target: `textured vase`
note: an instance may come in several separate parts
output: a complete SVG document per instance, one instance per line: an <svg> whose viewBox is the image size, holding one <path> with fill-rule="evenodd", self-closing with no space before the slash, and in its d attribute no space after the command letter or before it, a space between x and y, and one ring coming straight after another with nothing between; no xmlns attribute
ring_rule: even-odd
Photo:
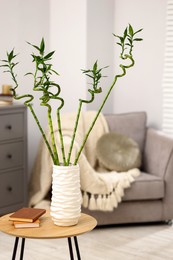
<svg viewBox="0 0 173 260"><path fill-rule="evenodd" d="M50 211L50 215L51 215L55 225L62 226L69 226L76 225L78 222L79 218L81 214L81 201L80 178L80 173L79 166L77 165L65 166L61 166L53 165L52 186L52 195Z"/></svg>

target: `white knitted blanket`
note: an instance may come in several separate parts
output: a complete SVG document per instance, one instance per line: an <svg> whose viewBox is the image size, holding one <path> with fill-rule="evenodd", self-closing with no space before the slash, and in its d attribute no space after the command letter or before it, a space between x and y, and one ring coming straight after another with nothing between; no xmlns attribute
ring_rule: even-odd
<svg viewBox="0 0 173 260"><path fill-rule="evenodd" d="M130 187L131 184L140 173L139 169L133 169L122 173L112 172L108 172L102 168L102 173L98 167L98 161L96 157L95 149L97 141L104 133L108 132L107 122L101 113L89 137L78 162L80 167L80 174L81 188L83 199L83 206L92 210L111 211L118 206L121 201L124 194L124 189ZM39 207L47 207L50 205L50 201L45 200L51 188L52 177L52 162L46 146L43 141L41 141L31 178L30 185L30 198L29 205ZM88 111L81 114L77 133L72 155L71 162L73 161L84 136L88 129L96 113L93 111ZM64 137L65 149L66 155L68 151L73 129L76 115L73 113L67 113L62 116L62 128ZM57 147L60 147L58 133L55 121L55 132ZM48 139L50 138L47 134Z"/></svg>

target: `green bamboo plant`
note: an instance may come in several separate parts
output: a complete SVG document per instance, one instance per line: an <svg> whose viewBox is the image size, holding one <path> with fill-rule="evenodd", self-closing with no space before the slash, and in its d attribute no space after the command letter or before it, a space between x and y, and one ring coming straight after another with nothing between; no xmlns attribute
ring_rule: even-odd
<svg viewBox="0 0 173 260"><path fill-rule="evenodd" d="M84 147L89 135L93 128L98 117L118 79L125 76L127 69L134 66L133 49L135 41L140 41L143 39L135 37L142 29L134 31L133 27L129 24L124 31L123 35L121 36L113 34L118 41L117 44L121 47L120 58L125 64L120 64L121 72L120 74L115 75L111 85L100 106L93 121L90 126L78 151L74 162L71 162L71 156L75 139L83 103L90 103L94 101L95 95L101 93L102 89L99 85L101 78L103 78L102 71L108 66L101 68L98 67L98 61L96 61L91 69L81 71L91 80L91 86L88 90L90 97L89 99L79 99L79 103L70 146L67 157L65 153L62 129L61 124L61 110L64 105L64 100L61 96L61 89L60 85L53 81L51 78L53 74L59 75L57 71L53 69L53 65L51 63L54 53L54 51L45 54L45 42L43 37L39 46L34 45L28 42L37 53L38 54L33 53L31 54L35 68L34 72L25 73L27 75L31 75L33 78L33 91L39 91L42 95L40 98L41 102L40 105L47 107L47 113L49 129L51 137L51 142L50 144L45 133L40 123L32 104L34 98L34 94L17 95L17 89L19 85L17 79L17 75L14 70L18 63L15 60L17 55L15 54L14 49L6 54L7 59L1 60L2 64L0 67L5 68L4 72L8 72L11 76L15 86L11 89L15 100L25 99L24 103L30 110L42 135L51 157L54 164L59 166L62 162L66 166L70 165L71 163L75 165L77 164L81 153ZM52 108L50 102L52 100L57 100L57 110L56 108L57 122L63 162L60 161L55 141L55 137L52 120Z"/></svg>

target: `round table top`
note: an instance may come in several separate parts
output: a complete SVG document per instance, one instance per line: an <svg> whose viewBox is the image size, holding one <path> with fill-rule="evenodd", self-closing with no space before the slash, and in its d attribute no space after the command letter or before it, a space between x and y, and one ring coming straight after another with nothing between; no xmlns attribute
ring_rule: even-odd
<svg viewBox="0 0 173 260"><path fill-rule="evenodd" d="M4 233L18 237L28 238L39 239L45 239L62 238L76 236L92 230L93 229L94 229L97 224L97 223L96 219L86 214L82 213L80 218L78 224L73 226L67 227L61 227L54 224L51 218L49 211L47 211L40 219L40 227L36 228L37 227L25 228L15 228L12 221L9 220L9 217L12 213L0 217L0 231L4 232Z"/></svg>

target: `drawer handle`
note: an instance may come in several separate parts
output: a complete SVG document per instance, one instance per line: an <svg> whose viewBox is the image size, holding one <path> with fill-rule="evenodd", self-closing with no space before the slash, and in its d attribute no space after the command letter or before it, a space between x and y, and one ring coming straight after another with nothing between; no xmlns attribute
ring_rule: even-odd
<svg viewBox="0 0 173 260"><path fill-rule="evenodd" d="M7 158L10 159L12 158L12 154L7 154Z"/></svg>
<svg viewBox="0 0 173 260"><path fill-rule="evenodd" d="M8 186L7 189L7 191L12 192L12 190L13 190L11 186Z"/></svg>
<svg viewBox="0 0 173 260"><path fill-rule="evenodd" d="M7 124L6 129L11 130L12 128L12 126L10 125L8 125Z"/></svg>

